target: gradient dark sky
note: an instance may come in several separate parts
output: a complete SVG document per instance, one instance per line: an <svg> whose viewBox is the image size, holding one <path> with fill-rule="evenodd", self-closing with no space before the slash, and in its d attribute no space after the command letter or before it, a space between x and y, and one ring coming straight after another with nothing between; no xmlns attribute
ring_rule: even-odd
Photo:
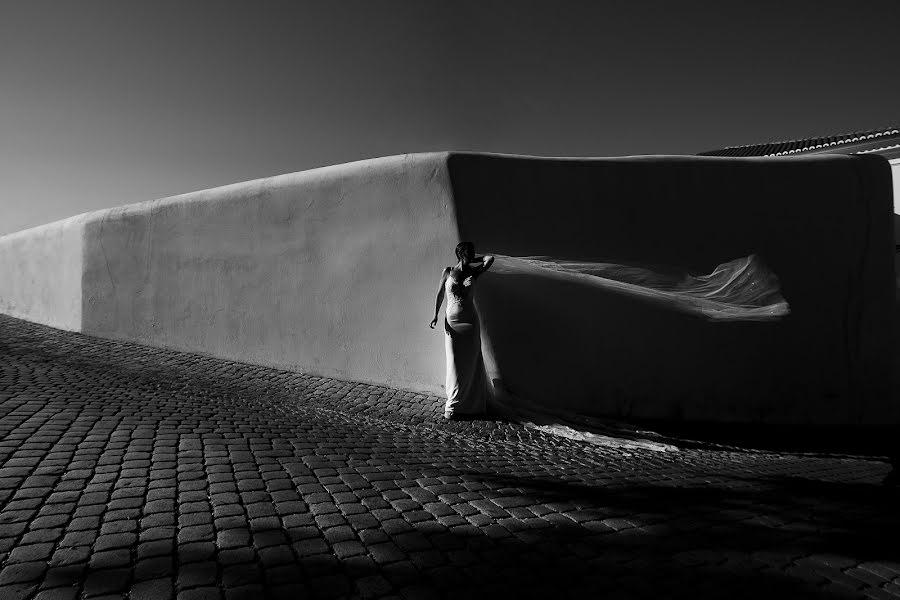
<svg viewBox="0 0 900 600"><path fill-rule="evenodd" d="M679 2L371 1L360 2L92 1L0 1L0 235L87 211L369 157L433 150L473 150L555 156L599 156L694 153L719 147L900 125L900 81L896 67L900 51L900 1L835 2Z"/></svg>

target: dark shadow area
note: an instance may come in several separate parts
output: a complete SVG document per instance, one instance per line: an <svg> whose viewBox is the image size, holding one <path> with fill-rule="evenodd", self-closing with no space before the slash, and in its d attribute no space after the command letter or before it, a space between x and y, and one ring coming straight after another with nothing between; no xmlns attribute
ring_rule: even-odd
<svg viewBox="0 0 900 600"><path fill-rule="evenodd" d="M739 552L749 555L758 551L789 548L798 556L821 554L851 556L858 562L900 559L900 552L895 541L900 532L900 517L896 512L900 491L874 485L830 482L793 476L747 477L747 487L695 487L624 485L612 487L587 485L544 478L481 475L479 480L496 484L499 497L507 493L532 497L544 504L570 504L586 522L599 518L625 518L624 528L659 525L663 527L657 534L644 537L648 544L668 555L698 547L713 552Z"/></svg>
<svg viewBox="0 0 900 600"><path fill-rule="evenodd" d="M741 495L679 490L670 493L638 488L602 495L607 525L593 520L581 525L561 514L541 528L498 526L449 530L434 522L394 525L391 536L383 533L372 553L339 558L332 553L321 534L298 536L298 530L267 530L257 534L266 546L224 551L214 558L212 548L181 549L169 568L156 567L151 578L184 581L187 589L216 588L227 590L229 600L293 600L297 598L372 598L393 594L426 598L518 597L533 598L573 597L656 598L857 598L860 591L828 584L828 574L838 579L841 569L817 571L790 556L855 553L858 558L876 560L895 556L885 538L899 532L895 528L845 517L827 526L841 527L812 540L792 527L790 517L779 527L774 520L739 521L739 512L747 507ZM128 577L120 562L110 570L97 563L98 570L70 570L68 582L59 571L52 579L52 587L69 587L84 582L84 589L94 595L117 589L117 578ZM530 481L526 487L546 503L580 502L583 495L542 491ZM299 559L290 552L290 544L309 554ZM570 514L586 516L592 509L587 508ZM772 498L761 497L754 500L773 502ZM142 584L132 580L131 589Z"/></svg>
<svg viewBox="0 0 900 600"><path fill-rule="evenodd" d="M312 555L296 564L274 567L263 562L241 569L246 574L259 573L258 583L270 590L267 597L282 598L277 585L306 586L314 597L327 598L353 593L364 597L386 583L402 594L418 593L425 597L480 597L496 593L502 597L741 598L854 598L852 589L827 588L828 575L838 579L841 569L815 571L799 558L812 555L853 556L856 561L896 559L900 556L893 541L900 532L896 518L884 521L870 519L873 514L891 514L898 495L872 492L872 486L826 483L795 478L760 479L764 490L624 486L614 489L585 486L548 479L472 474L467 478L491 485L493 499L527 496L535 503L566 509L539 529L498 517L503 526L448 530L433 521L397 525L381 542L386 552L399 551L395 559L379 564L366 555L339 560L330 554ZM311 548L326 549L321 542L307 544Z"/></svg>
<svg viewBox="0 0 900 600"><path fill-rule="evenodd" d="M755 253L777 277L792 314L777 323L709 323L574 284L524 275L486 275L480 283L479 304L504 384L510 391L529 400L597 416L703 421L844 424L896 422L900 416L891 396L891 316L894 303L891 183L890 165L881 158L833 156L791 160L734 160L674 157L539 160L522 157L453 154L448 158L461 239L472 240L481 251L510 256L544 256L556 259L642 265L671 265L695 273L709 273L716 265Z"/></svg>
<svg viewBox="0 0 900 600"><path fill-rule="evenodd" d="M798 410L811 402L815 389L803 389L795 383L797 376L815 368L815 358L805 345L803 329L791 324L801 319L788 315L782 323L760 322L713 322L658 302L570 277L548 277L541 274L516 273L488 274L480 284L478 303L504 385L514 394L547 408L567 410L593 417L694 419L711 413L734 419L759 420ZM821 331L822 339L835 332Z"/></svg>
<svg viewBox="0 0 900 600"><path fill-rule="evenodd" d="M437 460L428 466L465 483L482 484L481 496L490 500L489 514L470 512L470 519L482 519L476 528L460 518L451 528L431 518L401 517L402 510L375 518L339 504L316 518L328 515L329 525L318 525L309 513L292 528L250 526L245 543L216 546L211 543L179 544L173 557L148 555L128 566L116 552L92 559L92 567L59 568L47 575L53 587L83 586L90 596L140 585L143 580L179 581L183 589L215 588L228 590L228 599L372 598L390 594L426 598L517 597L696 598L860 598L864 583L844 574L861 562L900 559L895 541L900 532L896 508L900 495L866 484L832 483L793 476L748 477L733 481L744 486L679 486L599 482L616 471L590 473L593 483L504 472L516 466L506 464L495 472L457 468ZM401 450L392 457L397 479L381 478L386 490L407 471L426 468L421 458Z"/></svg>
<svg viewBox="0 0 900 600"><path fill-rule="evenodd" d="M665 436L673 438L680 447L691 447L706 443L727 445L742 448L780 452L844 454L883 458L900 457L900 425L777 425L757 423L729 423L676 421L645 419L629 419L629 423L639 428L645 428Z"/></svg>

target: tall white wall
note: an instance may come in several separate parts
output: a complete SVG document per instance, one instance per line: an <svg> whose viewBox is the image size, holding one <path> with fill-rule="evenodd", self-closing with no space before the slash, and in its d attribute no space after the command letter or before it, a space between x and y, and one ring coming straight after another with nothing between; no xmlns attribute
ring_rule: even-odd
<svg viewBox="0 0 900 600"><path fill-rule="evenodd" d="M101 211L0 238L0 310L11 315L93 335L206 354L250 363L441 393L444 361L442 339L428 327L441 268L453 260L456 230L445 154L419 154L375 159L264 179Z"/></svg>
<svg viewBox="0 0 900 600"><path fill-rule="evenodd" d="M439 392L443 365L442 348L427 325L438 275L452 254L456 232L444 154L428 154L384 158L253 181L109 211L87 225L85 233L83 332L325 375Z"/></svg>

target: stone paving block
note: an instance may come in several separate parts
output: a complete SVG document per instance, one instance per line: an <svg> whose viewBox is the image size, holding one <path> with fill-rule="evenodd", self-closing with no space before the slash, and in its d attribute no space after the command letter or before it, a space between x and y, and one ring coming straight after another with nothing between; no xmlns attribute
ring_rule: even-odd
<svg viewBox="0 0 900 600"><path fill-rule="evenodd" d="M228 588L224 590L226 600L247 600L257 598L263 598L266 593L266 588L258 584L253 584ZM304 598L302 588L299 590L291 590L298 592L298 596L286 596L285 599L296 598L300 599Z"/></svg>
<svg viewBox="0 0 900 600"><path fill-rule="evenodd" d="M137 561L134 570L134 579L137 581L145 581L171 577L175 570L174 560L171 555L142 558Z"/></svg>
<svg viewBox="0 0 900 600"><path fill-rule="evenodd" d="M394 518L389 520L385 520L381 522L381 529L386 533L392 536L415 531L414 527L402 518Z"/></svg>
<svg viewBox="0 0 900 600"><path fill-rule="evenodd" d="M84 574L87 569L87 561L59 566L51 566L46 572L40 586L42 590L60 587L70 587L80 585L84 579Z"/></svg>
<svg viewBox="0 0 900 600"><path fill-rule="evenodd" d="M212 586L208 586L206 587L202 587L179 591L177 595L177 600L222 600L222 591L220 588Z"/></svg>
<svg viewBox="0 0 900 600"><path fill-rule="evenodd" d="M414 524L418 527L422 522L433 521L435 516L425 510L414 510L403 513L403 519L412 524Z"/></svg>
<svg viewBox="0 0 900 600"><path fill-rule="evenodd" d="M189 563L202 561L210 559L216 553L216 545L212 542L191 542L177 545L177 553L178 559L182 565Z"/></svg>
<svg viewBox="0 0 900 600"><path fill-rule="evenodd" d="M260 582L262 576L262 572L258 565L250 563L240 564L230 565L222 569L222 583L227 587L233 587L249 585L254 585Z"/></svg>
<svg viewBox="0 0 900 600"><path fill-rule="evenodd" d="M298 556L303 557L330 552L330 548L323 538L312 538L295 542L291 545Z"/></svg>
<svg viewBox="0 0 900 600"><path fill-rule="evenodd" d="M331 514L320 515L315 517L315 522L317 526L323 529L343 525L347 523L346 519L342 515L333 513Z"/></svg>
<svg viewBox="0 0 900 600"><path fill-rule="evenodd" d="M48 561L54 550L54 544L50 543L38 543L40 544L23 545L13 548L9 554L6 560L7 565L18 563L22 563L36 561Z"/></svg>
<svg viewBox="0 0 900 600"><path fill-rule="evenodd" d="M100 529L100 537L108 535L124 533L133 533L137 531L138 527L137 521L133 519L121 519L123 520L112 521L103 523Z"/></svg>
<svg viewBox="0 0 900 600"><path fill-rule="evenodd" d="M858 580L863 583L871 586L878 587L889 582L881 575L874 572L870 569L865 569L857 567L853 567L844 571L844 574Z"/></svg>
<svg viewBox="0 0 900 600"><path fill-rule="evenodd" d="M108 509L104 514L104 521L108 522L120 520L131 520L141 518L141 512L139 508L119 508L117 509Z"/></svg>
<svg viewBox="0 0 900 600"><path fill-rule="evenodd" d="M34 600L75 600L78 596L78 589L75 587L59 587L55 588L41 590L34 596Z"/></svg>
<svg viewBox="0 0 900 600"><path fill-rule="evenodd" d="M890 583L886 584L880 588L884 591L900 597L900 580L896 579L895 578L894 583Z"/></svg>
<svg viewBox="0 0 900 600"><path fill-rule="evenodd" d="M391 583L381 575L370 575L372 576L363 577L356 579L355 583L356 593L358 593L360 598L367 599L378 598L383 597L389 593L392 589Z"/></svg>
<svg viewBox="0 0 900 600"><path fill-rule="evenodd" d="M291 546L286 544L274 545L262 548L258 550L258 554L263 564L267 566L275 566L294 563L295 559Z"/></svg>
<svg viewBox="0 0 900 600"><path fill-rule="evenodd" d="M874 600L894 600L899 596L884 589L876 588L867 588L862 591L862 595L867 598L870 598Z"/></svg>
<svg viewBox="0 0 900 600"><path fill-rule="evenodd" d="M122 533L102 534L97 537L94 543L94 551L121 548L128 548L137 544L138 535L134 533L126 532Z"/></svg>
<svg viewBox="0 0 900 600"><path fill-rule="evenodd" d="M287 544L288 540L288 536L280 529L272 529L252 533L252 542L254 547L258 549L266 548L271 546Z"/></svg>
<svg viewBox="0 0 900 600"><path fill-rule="evenodd" d="M214 519L213 524L216 530L221 531L236 528L245 528L249 529L249 523L245 516L241 514L241 515L228 516L224 517L218 517Z"/></svg>
<svg viewBox="0 0 900 600"><path fill-rule="evenodd" d="M368 509L360 503L356 502L351 503L347 503L339 504L338 507L342 514L346 517L354 515L368 514Z"/></svg>
<svg viewBox="0 0 900 600"><path fill-rule="evenodd" d="M391 542L386 542L382 543L374 544L368 546L368 551L371 556L377 563L382 564L398 561L406 559L406 554L395 544Z"/></svg>
<svg viewBox="0 0 900 600"><path fill-rule="evenodd" d="M380 529L366 529L358 533L360 540L367 545L375 544L385 542L390 540L390 537L387 533Z"/></svg>
<svg viewBox="0 0 900 600"><path fill-rule="evenodd" d="M418 583L423 580L424 576L415 566L411 561L399 561L382 567L382 573L384 577L393 584L395 588L401 588Z"/></svg>
<svg viewBox="0 0 900 600"><path fill-rule="evenodd" d="M105 569L97 571L89 571L84 582L84 596L90 598L125 591L128 585L130 577L130 571L127 569Z"/></svg>
<svg viewBox="0 0 900 600"><path fill-rule="evenodd" d="M192 525L179 528L177 539L178 544L184 544L194 542L213 541L215 538L215 533L212 525Z"/></svg>
<svg viewBox="0 0 900 600"><path fill-rule="evenodd" d="M69 515L63 514L56 515L50 515L36 518L31 521L29 527L33 530L44 528L52 528L65 525L70 519Z"/></svg>
<svg viewBox="0 0 900 600"><path fill-rule="evenodd" d="M0 586L23 583L32 582L41 578L48 568L46 563L42 561L33 561L31 562L22 562L5 565L0 571Z"/></svg>
<svg viewBox="0 0 900 600"><path fill-rule="evenodd" d="M249 521L249 525L252 532L258 532L274 530L280 530L282 523L277 517L258 517Z"/></svg>
<svg viewBox="0 0 900 600"><path fill-rule="evenodd" d="M899 564L892 565L869 561L870 562L863 562L856 566L861 569L870 572L887 582L900 578Z"/></svg>
<svg viewBox="0 0 900 600"><path fill-rule="evenodd" d="M76 505L74 502L62 502L64 503L46 504L41 507L38 516L44 516L58 514L70 514L74 512Z"/></svg>
<svg viewBox="0 0 900 600"><path fill-rule="evenodd" d="M131 564L131 553L129 549L123 548L117 549L94 551L90 556L90 560L89 564L92 569L99 569L119 567L125 566Z"/></svg>
<svg viewBox="0 0 900 600"><path fill-rule="evenodd" d="M178 519L178 527L183 528L202 525L207 526L213 524L213 519L211 513L201 512L196 513L192 513L180 515Z"/></svg>
<svg viewBox="0 0 900 600"><path fill-rule="evenodd" d="M226 517L229 516L244 516L244 509L238 504L228 504L224 505L216 506L213 511L214 518Z"/></svg>
<svg viewBox="0 0 900 600"><path fill-rule="evenodd" d="M351 528L357 531L368 529L376 528L380 526L381 522L370 514L368 513L360 513L362 514L348 515L347 520Z"/></svg>
<svg viewBox="0 0 900 600"><path fill-rule="evenodd" d="M168 527L173 529L166 530L172 532L174 535L174 526L176 522L174 512L163 512L147 515L140 519L139 524L143 538L143 532L152 528L161 527Z"/></svg>
<svg viewBox="0 0 900 600"><path fill-rule="evenodd" d="M4 598L4 600L25 600L31 597L38 585L31 583L25 583L23 584L0 584L0 598Z"/></svg>
<svg viewBox="0 0 900 600"><path fill-rule="evenodd" d="M251 540L251 534L248 528L244 529L232 528L234 529L226 529L218 532L216 540L217 546L221 549L235 548L249 545Z"/></svg>
<svg viewBox="0 0 900 600"><path fill-rule="evenodd" d="M216 562L212 560L208 560L188 564L181 566L178 572L176 580L177 588L182 589L203 586L211 586L215 585L218 574L218 566Z"/></svg>
<svg viewBox="0 0 900 600"><path fill-rule="evenodd" d="M326 553L305 558L301 561L303 573L313 578L336 574L342 571L342 561L336 557L333 553Z"/></svg>
<svg viewBox="0 0 900 600"><path fill-rule="evenodd" d="M378 509L382 509L389 508L390 504L386 500L380 496L375 496L371 497L366 497L361 500L361 503L369 509L371 510Z"/></svg>

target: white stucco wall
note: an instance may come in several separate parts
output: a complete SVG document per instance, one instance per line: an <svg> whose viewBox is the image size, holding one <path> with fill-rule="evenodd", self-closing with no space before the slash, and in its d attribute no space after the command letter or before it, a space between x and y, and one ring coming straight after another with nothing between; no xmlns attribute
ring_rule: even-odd
<svg viewBox="0 0 900 600"><path fill-rule="evenodd" d="M87 334L212 355L233 360L437 393L442 391L444 359L441 335L428 327L441 268L452 262L457 233L444 153L381 158L269 178L86 214L0 238L0 311L13 316Z"/></svg>
<svg viewBox="0 0 900 600"><path fill-rule="evenodd" d="M0 312L16 317L71 331L81 331L82 236L84 223L83 215L0 237Z"/></svg>

